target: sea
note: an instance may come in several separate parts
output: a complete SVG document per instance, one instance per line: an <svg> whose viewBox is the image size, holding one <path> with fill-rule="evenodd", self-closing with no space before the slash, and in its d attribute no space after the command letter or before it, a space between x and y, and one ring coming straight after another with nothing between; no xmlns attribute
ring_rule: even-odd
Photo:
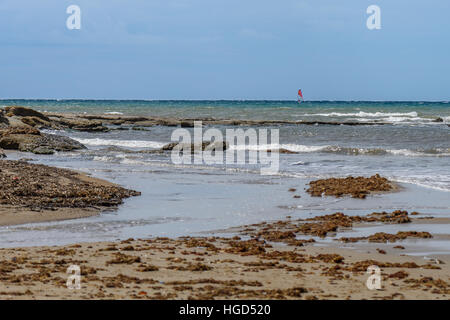
<svg viewBox="0 0 450 320"><path fill-rule="evenodd" d="M157 149L172 141L172 133L178 128L163 126L144 127L139 130L111 128L110 132L96 133L47 130L48 133L66 135L84 144L88 149L74 152L43 155L12 153L10 159L27 157L38 163L84 171L92 175L142 192L142 196L128 199L118 210L83 219L5 227L0 227L0 246L54 245L90 241L102 241L129 238L168 237L230 234L229 229L236 226L290 217L301 218L337 212L353 215L367 214L376 211L408 210L439 218L450 218L450 102L307 101L300 104L295 101L249 101L245 100L215 101L51 100L0 100L0 106L19 105L47 112L196 119L275 120L279 123L254 127L257 129L279 129L279 147L297 153L279 155L279 172L271 175L262 175L259 164L175 164L169 153L154 153L141 151ZM312 198L306 192L309 181L326 177L369 176L377 173L397 183L400 190L394 193L373 195L364 200L349 198ZM450 253L449 226L436 223L420 224L420 231L429 231L441 236L429 240L411 241L411 254ZM418 226L376 226L377 231L393 232ZM223 132L231 128L250 129L237 121L235 126L213 126ZM351 231L354 236L371 232L371 228ZM292 124L292 121L320 122L314 125ZM289 188L295 188L297 193L288 192ZM347 121L358 125L343 125ZM330 122L339 125L329 125L324 122ZM294 193L301 198L293 198Z"/></svg>

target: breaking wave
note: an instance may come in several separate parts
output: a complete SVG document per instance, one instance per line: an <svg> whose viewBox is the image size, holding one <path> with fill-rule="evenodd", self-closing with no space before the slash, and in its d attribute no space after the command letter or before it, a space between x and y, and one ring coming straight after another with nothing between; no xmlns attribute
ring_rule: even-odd
<svg viewBox="0 0 450 320"><path fill-rule="evenodd" d="M305 116L321 116L342 117L374 117L378 118L383 117L418 117L418 112L396 113L374 112L374 113L359 111L361 112L353 113L342 113L338 112L324 113L306 114Z"/></svg>
<svg viewBox="0 0 450 320"><path fill-rule="evenodd" d="M132 140L123 140L103 139L97 138L91 139L71 138L85 145L92 146L117 146L121 147L142 148L161 148L167 143L158 142L154 141Z"/></svg>

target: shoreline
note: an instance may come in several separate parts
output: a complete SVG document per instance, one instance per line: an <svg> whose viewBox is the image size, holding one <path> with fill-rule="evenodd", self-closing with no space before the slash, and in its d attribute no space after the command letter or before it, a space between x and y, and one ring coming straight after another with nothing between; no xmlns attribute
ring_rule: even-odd
<svg viewBox="0 0 450 320"><path fill-rule="evenodd" d="M450 292L450 256L434 261L425 261L419 257L367 253L346 249L309 246L286 246L254 240L243 240L236 238L187 238L174 239L162 238L89 243L61 246L0 249L3 261L3 269L9 271L3 275L0 298L5 299L304 299L309 300L324 299L447 299ZM65 270L71 265L79 265L81 272L81 290L69 290L66 285L68 275ZM369 290L366 285L368 276L366 268L377 264L381 270L381 290Z"/></svg>
<svg viewBox="0 0 450 320"><path fill-rule="evenodd" d="M270 221L223 230L218 233L230 232L230 237L200 236L193 237L132 239L112 241L84 242L65 245L0 248L2 258L1 271L0 299L231 299L340 299L413 300L420 299L447 300L450 293L450 254L427 259L421 256L405 255L403 250L395 249L405 244L400 240L387 244L392 250L382 250L381 243L366 243L360 248L347 248L342 242L332 241L327 244L317 243L312 239L317 230L334 230L330 223L336 223L345 229L365 227L372 223L379 223L387 225L402 224L409 215L400 211L396 213L355 217L338 214L306 219ZM79 266L81 274L81 290L67 289L68 268L73 265ZM380 268L381 290L369 290L366 284L368 277L367 268L374 265ZM300 226L305 237L295 238L290 234L295 226ZM427 220L433 219L411 218L410 225ZM328 237L337 238L332 231ZM450 218L438 221L448 223ZM364 219L376 220L371 222Z"/></svg>
<svg viewBox="0 0 450 320"><path fill-rule="evenodd" d="M427 224L449 224L449 218L424 219L416 218L428 214L410 216L406 211L397 210L391 213L373 213L366 216L349 216L339 213L302 219L273 220L229 229L230 237L193 237L151 238L92 242L79 242L63 245L0 248L2 259L0 266L0 298L13 299L280 299L447 299L450 292L450 254L426 260L421 256L406 255L404 239L422 240L435 237L431 233L420 230L419 226ZM19 161L1 160L0 175L3 189L0 194L0 226L56 221L94 216L104 211L117 209L123 199L141 194L82 172ZM169 119L146 117L99 116L92 115L59 117L55 114L33 112L26 108L12 107L4 117L12 127L3 130L2 143L9 150L29 151L38 154L51 154L55 152L82 149L86 147L70 139L42 133L38 129L55 128L89 132L104 132L128 126L171 126L192 127L194 119ZM355 177L322 179L313 194L320 198L329 187L335 197L364 199L368 195L376 195L400 192L403 187L390 180L390 187L386 185L387 180L377 175L369 177ZM338 233L367 226L374 223L390 225L407 223L418 227L419 231L394 232L390 226L378 233L343 237ZM372 265L381 267L383 288L373 291L366 288L367 268ZM72 265L81 266L82 290L70 290L66 288L67 268ZM207 124L236 125L271 125L279 122L252 120L246 121L204 119ZM305 196L303 185L287 190L286 199L297 199ZM450 234L438 234L435 240L448 239ZM282 122L290 124L309 124L304 122ZM327 243L315 241L319 238L326 239ZM321 209L327 201L319 200Z"/></svg>

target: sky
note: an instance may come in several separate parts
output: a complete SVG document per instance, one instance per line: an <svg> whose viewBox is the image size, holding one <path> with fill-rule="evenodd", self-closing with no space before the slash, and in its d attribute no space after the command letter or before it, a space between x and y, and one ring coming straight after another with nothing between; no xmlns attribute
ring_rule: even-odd
<svg viewBox="0 0 450 320"><path fill-rule="evenodd" d="M343 0L271 0L69 0L0 0L0 99L14 98L101 99L236 99L294 100L298 89L302 88L306 100L409 100L450 101L450 0ZM71 5L78 5L81 10L81 30L68 30L66 8ZM381 10L381 30L369 30L365 24L369 16L366 12L369 5L378 5Z"/></svg>

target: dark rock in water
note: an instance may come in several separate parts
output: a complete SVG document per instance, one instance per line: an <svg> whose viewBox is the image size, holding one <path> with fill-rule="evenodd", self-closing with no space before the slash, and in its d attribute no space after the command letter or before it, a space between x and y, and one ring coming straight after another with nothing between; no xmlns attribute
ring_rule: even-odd
<svg viewBox="0 0 450 320"><path fill-rule="evenodd" d="M4 108L5 111L8 116L32 117L36 117L40 119L45 121L50 122L50 119L43 114L35 110L29 108L18 106L9 106Z"/></svg>
<svg viewBox="0 0 450 320"><path fill-rule="evenodd" d="M225 141L216 141L214 142L208 141L206 142L202 142L201 149L203 151L222 151L227 150L229 146L227 142ZM196 146L200 147L200 145L197 145L193 143L189 144L181 144L177 142L172 142L162 147L161 150L166 151L170 151L174 149L175 147L179 146L179 148L187 149L191 148L190 149L192 153L196 150L195 149Z"/></svg>
<svg viewBox="0 0 450 320"><path fill-rule="evenodd" d="M432 122L441 123L445 121L440 117L437 118L432 121Z"/></svg>
<svg viewBox="0 0 450 320"><path fill-rule="evenodd" d="M50 149L47 147L43 146L39 146L39 147L33 149L32 152L36 154L49 155L54 154L54 151Z"/></svg>
<svg viewBox="0 0 450 320"><path fill-rule="evenodd" d="M85 149L86 147L80 143L67 137L55 135L40 133L38 130L31 127L16 127L1 131L0 132L0 147L4 149L17 150L25 152L31 152L39 154L51 154L55 151L69 151L81 149Z"/></svg>
<svg viewBox="0 0 450 320"><path fill-rule="evenodd" d="M53 150L58 151L70 151L82 149L86 149L86 147L82 144L68 137L55 135L51 134L43 134L45 133L41 134L42 139L40 140L39 141L39 146L45 146Z"/></svg>
<svg viewBox="0 0 450 320"><path fill-rule="evenodd" d="M0 159L6 158L7 157L3 150L4 149L0 149Z"/></svg>
<svg viewBox="0 0 450 320"><path fill-rule="evenodd" d="M133 127L130 129L137 131L150 131L150 130L145 128L139 127Z"/></svg>
<svg viewBox="0 0 450 320"><path fill-rule="evenodd" d="M104 127L101 121L96 121L84 119L74 119L64 118L60 118L57 120L52 120L60 126L63 127L69 128L73 130L88 132L105 132L110 130L106 127Z"/></svg>
<svg viewBox="0 0 450 320"><path fill-rule="evenodd" d="M179 121L170 119L162 119L158 121L157 122L158 126L159 125L171 127L175 127L179 125L180 123Z"/></svg>
<svg viewBox="0 0 450 320"><path fill-rule="evenodd" d="M166 151L174 150L172 149L180 143L177 142L173 142L169 143L165 145L160 149Z"/></svg>
<svg viewBox="0 0 450 320"><path fill-rule="evenodd" d="M298 152L292 151L284 148L280 148L278 149L268 149L267 152L277 152L281 154L298 154Z"/></svg>
<svg viewBox="0 0 450 320"><path fill-rule="evenodd" d="M194 122L192 121L181 121L180 124L181 127L190 127L188 128L194 127Z"/></svg>

